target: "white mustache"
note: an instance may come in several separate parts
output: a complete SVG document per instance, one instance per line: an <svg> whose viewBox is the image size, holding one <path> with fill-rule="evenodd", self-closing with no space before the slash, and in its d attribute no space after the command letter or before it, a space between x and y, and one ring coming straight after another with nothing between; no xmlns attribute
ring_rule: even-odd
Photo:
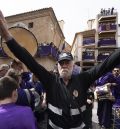
<svg viewBox="0 0 120 129"><path fill-rule="evenodd" d="M64 69L63 67L62 72L68 72L68 69Z"/></svg>

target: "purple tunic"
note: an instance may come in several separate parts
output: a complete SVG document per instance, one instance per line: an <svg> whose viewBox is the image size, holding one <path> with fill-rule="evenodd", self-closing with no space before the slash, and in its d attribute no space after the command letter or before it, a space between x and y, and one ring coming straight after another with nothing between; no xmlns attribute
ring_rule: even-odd
<svg viewBox="0 0 120 129"><path fill-rule="evenodd" d="M104 85L106 83L116 83L116 86L111 87L111 91L112 93L115 98L115 102L113 103L112 101L108 100L106 100L98 101L98 108L97 112L99 123L100 125L104 125L106 128L110 128L112 123L112 107L120 105L120 98L119 100L120 96L120 76L116 77L114 77L112 73L108 73L106 74L100 78L95 82L97 82L96 84L100 86Z"/></svg>
<svg viewBox="0 0 120 129"><path fill-rule="evenodd" d="M36 124L36 122L33 114L31 109L28 107L18 106L12 103L10 103L8 104L0 105L0 129L37 129Z"/></svg>

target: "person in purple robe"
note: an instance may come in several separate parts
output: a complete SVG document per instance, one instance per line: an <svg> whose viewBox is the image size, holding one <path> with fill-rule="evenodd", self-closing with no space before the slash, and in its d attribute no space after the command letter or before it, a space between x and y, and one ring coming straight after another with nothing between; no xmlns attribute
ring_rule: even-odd
<svg viewBox="0 0 120 129"><path fill-rule="evenodd" d="M16 102L17 105L25 106L29 106L33 109L31 110L34 110L35 100L35 99L34 95L30 89L22 89L20 86L21 79L21 75L17 74L20 72L18 72L14 69L11 68L7 71L6 76L9 76L13 78L14 80L15 78L15 82L16 80L19 86L17 89L18 93L18 98Z"/></svg>
<svg viewBox="0 0 120 129"><path fill-rule="evenodd" d="M105 128L110 128L112 125L112 108L113 106L116 102L118 94L117 92L120 91L119 89L118 91L120 82L120 77L119 73L120 71L118 67L117 66L111 71L113 72L109 72L98 79L96 82L97 87L99 87L103 86L108 85L108 86L110 89L110 93L106 94L105 94L101 92L101 95L98 100L98 109L97 111L98 119L100 126L104 127ZM111 93L111 94L113 95L109 96L107 95Z"/></svg>
<svg viewBox="0 0 120 129"><path fill-rule="evenodd" d="M113 69L113 73L112 71L113 75L112 73L113 76L112 83L113 81L116 85L113 91L113 93L115 97L115 102L113 106L115 106L120 107L120 67L119 69L120 65L119 67Z"/></svg>
<svg viewBox="0 0 120 129"><path fill-rule="evenodd" d="M34 88L32 83L31 80L31 72L22 72L21 74L21 78L20 87L23 89L29 89Z"/></svg>
<svg viewBox="0 0 120 129"><path fill-rule="evenodd" d="M43 97L43 100L42 100L40 96L42 96L42 95L44 96L44 91L43 90L42 85L37 79L36 81L34 76L33 82L32 80L31 84L33 84L34 88L30 89L22 89L20 85L19 86L17 90L18 92L18 98L16 102L17 105L26 106L27 106L31 107L34 114L36 118L38 128L41 129L45 128L46 125L47 125L47 121L43 120L45 119L44 116L45 112L44 114L46 107L44 110L44 108L46 104L45 102L47 101L44 100L45 98ZM11 77L15 79L18 83L19 81L18 85L19 84L21 79L20 80L21 76L17 74L15 70L10 68L6 74L6 75ZM46 121L46 124L45 123Z"/></svg>
<svg viewBox="0 0 120 129"><path fill-rule="evenodd" d="M15 69L16 73L20 75L21 75L20 83L20 87L23 89L29 89L33 88L33 86L31 82L31 71L30 73L26 67L25 67L23 63L17 60L13 60L11 63L11 68Z"/></svg>
<svg viewBox="0 0 120 129"><path fill-rule="evenodd" d="M5 76L0 78L0 128L3 129L11 129L9 128L14 129L37 129L36 122L35 118L32 111L30 107L24 106L19 106L14 103L16 102L18 95L17 90L18 86L17 82L12 78L8 76Z"/></svg>

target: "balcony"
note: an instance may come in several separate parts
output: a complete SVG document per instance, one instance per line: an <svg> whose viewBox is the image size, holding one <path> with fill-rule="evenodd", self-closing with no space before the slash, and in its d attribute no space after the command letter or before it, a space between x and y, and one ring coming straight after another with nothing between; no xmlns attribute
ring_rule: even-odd
<svg viewBox="0 0 120 129"><path fill-rule="evenodd" d="M115 47L116 45L116 40L113 38L106 38L104 39L100 39L98 42L98 47Z"/></svg>
<svg viewBox="0 0 120 129"><path fill-rule="evenodd" d="M47 56L51 54L51 46L49 45L44 45L42 46L41 44L39 47L38 45L37 55L40 56Z"/></svg>
<svg viewBox="0 0 120 129"><path fill-rule="evenodd" d="M36 55L36 56L41 57L47 56L51 56L56 59L57 59L59 52L57 48L57 47L52 44L41 44L43 45L39 45L38 48Z"/></svg>
<svg viewBox="0 0 120 129"><path fill-rule="evenodd" d="M110 54L108 51L108 53L106 52L102 53L99 53L97 59L98 62L101 62L107 58Z"/></svg>
<svg viewBox="0 0 120 129"><path fill-rule="evenodd" d="M117 24L111 24L113 23L109 24L103 24L99 25L98 32L99 34L104 33L108 33L111 32L109 33L114 32L115 33L117 28L116 25Z"/></svg>
<svg viewBox="0 0 120 129"><path fill-rule="evenodd" d="M93 51L85 51L87 52L83 52L82 59L84 61L95 61L95 55Z"/></svg>
<svg viewBox="0 0 120 129"><path fill-rule="evenodd" d="M95 45L95 39L93 38L86 38L84 39L83 40L83 46L88 46Z"/></svg>
<svg viewBox="0 0 120 129"><path fill-rule="evenodd" d="M36 53L35 56L42 57L47 56L51 56L55 59L57 59L59 53L60 53L56 47L56 46L49 44L41 44L43 45L39 45ZM0 58L8 58L8 55L4 52L2 48L0 46Z"/></svg>

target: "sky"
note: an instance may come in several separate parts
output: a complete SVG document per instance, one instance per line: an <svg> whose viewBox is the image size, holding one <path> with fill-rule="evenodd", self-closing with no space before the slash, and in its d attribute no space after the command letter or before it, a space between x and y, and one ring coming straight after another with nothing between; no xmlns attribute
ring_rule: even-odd
<svg viewBox="0 0 120 129"><path fill-rule="evenodd" d="M99 15L101 8L106 9L114 7L117 11L119 15L119 19L118 20L120 24L120 0L0 0L0 11L1 9L4 15L4 16L8 16L12 15L26 12L44 8L52 7L54 11L58 21L63 20L64 22L64 27L63 31L65 38L66 41L70 44L72 44L75 34L76 33L82 31L87 30L87 21L90 19L95 19L98 13Z"/></svg>

